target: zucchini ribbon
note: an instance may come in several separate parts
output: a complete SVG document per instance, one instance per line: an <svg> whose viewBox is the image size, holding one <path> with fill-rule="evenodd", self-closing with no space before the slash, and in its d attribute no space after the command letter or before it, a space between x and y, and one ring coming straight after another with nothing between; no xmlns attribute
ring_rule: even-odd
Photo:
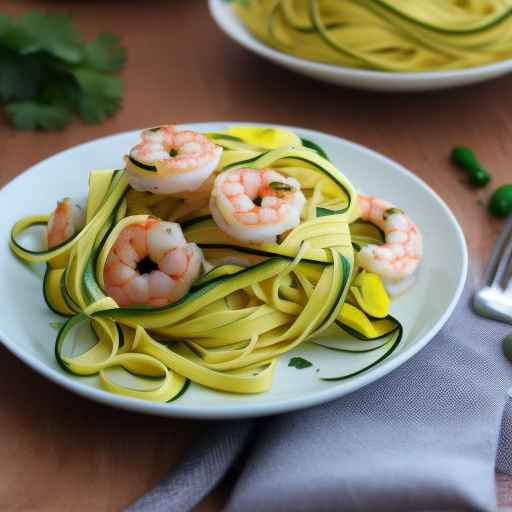
<svg viewBox="0 0 512 512"><path fill-rule="evenodd" d="M245 0L234 4L236 12L252 33L268 45L286 53L310 60L343 66L400 72L412 72L474 67L506 59L512 57L512 2L508 0L422 0L418 1L404 0Z"/></svg>
<svg viewBox="0 0 512 512"><path fill-rule="evenodd" d="M107 170L92 171L90 175L85 227L71 239L49 250L39 251L27 250L19 241L20 235L33 226L46 225L49 215L31 216L21 220L13 226L10 246L16 256L30 263L46 262L47 268L43 285L44 297L50 309L68 318L59 331L55 344L55 357L63 369L77 376L98 375L103 389L127 396L157 401L169 401L181 396L189 380L213 389L237 393L260 393L270 388L278 357L330 328L342 328L360 338L359 351L384 346L382 340L394 347L401 329L398 322L388 315L387 303L377 282L368 277L355 280L354 250L366 243L382 243L382 233L373 225L359 221L355 188L328 159L322 149L286 130L255 129L207 134L225 149L217 172L241 167L272 168L299 181L306 199L302 222L275 244L253 244L240 242L223 233L213 221L207 206L189 209L180 200L136 192L129 187L125 171ZM175 303L159 308L140 306L119 307L103 290L103 274L106 257L124 226L146 220L149 214L179 222L188 241L197 243L208 261L225 262L206 268L185 297ZM74 346L87 325L93 341L77 355ZM378 304L370 297L380 297Z"/></svg>

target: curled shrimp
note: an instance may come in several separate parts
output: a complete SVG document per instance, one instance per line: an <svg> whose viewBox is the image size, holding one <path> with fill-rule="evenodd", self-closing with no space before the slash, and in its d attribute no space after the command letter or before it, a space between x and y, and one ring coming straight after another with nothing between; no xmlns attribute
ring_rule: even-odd
<svg viewBox="0 0 512 512"><path fill-rule="evenodd" d="M359 195L358 200L361 210L361 219L369 221L381 228L385 235L385 243L379 246L371 244L362 248L358 255L358 263L362 268L380 275L389 292L393 295L398 295L414 283L414 275L419 265L422 255L422 237L417 227L408 215L388 202L372 196Z"/></svg>
<svg viewBox="0 0 512 512"><path fill-rule="evenodd" d="M305 198L296 179L285 176L271 169L260 169L242 168L223 172L216 177L210 199L210 209L213 217L219 228L229 235L241 241L260 243L264 242L275 243L278 235L297 226L300 222L300 216L305 202Z"/></svg>
<svg viewBox="0 0 512 512"><path fill-rule="evenodd" d="M202 134L190 130L180 131L173 125L166 125L145 130L141 134L141 142L135 146L125 158L127 172L130 185L137 191L149 191L156 194L174 194L193 191L197 190L209 177L218 165L223 149L212 142Z"/></svg>
<svg viewBox="0 0 512 512"><path fill-rule="evenodd" d="M79 206L75 205L69 197L67 197L57 203L57 206L50 216L47 225L47 240L48 248L50 249L63 243L70 238L83 227L85 222L83 210Z"/></svg>
<svg viewBox="0 0 512 512"><path fill-rule="evenodd" d="M179 224L161 221L150 217L145 223L132 224L124 228L108 254L104 269L105 290L121 307L135 304L159 307L175 302L187 294L193 281L198 277L203 259L201 250L194 243L187 243Z"/></svg>

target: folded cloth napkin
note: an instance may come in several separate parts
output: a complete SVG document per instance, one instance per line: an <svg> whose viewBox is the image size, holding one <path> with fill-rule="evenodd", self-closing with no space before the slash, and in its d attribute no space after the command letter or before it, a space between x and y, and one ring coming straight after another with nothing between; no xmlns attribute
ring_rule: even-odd
<svg viewBox="0 0 512 512"><path fill-rule="evenodd" d="M470 291L468 285L456 311L439 334L416 356L381 380L336 401L309 409L263 419L209 424L202 439L179 468L155 489L131 506L129 512L188 511L219 481L245 447L244 465L227 505L227 512L277 511L314 512L464 510L492 511L496 509L495 484L495 467L502 416L507 399L507 390L512 381L512 366L502 354L501 341L510 330L506 325L475 316L470 307ZM504 421L497 467L504 471L512 471L512 422ZM506 408L512 419L512 408Z"/></svg>

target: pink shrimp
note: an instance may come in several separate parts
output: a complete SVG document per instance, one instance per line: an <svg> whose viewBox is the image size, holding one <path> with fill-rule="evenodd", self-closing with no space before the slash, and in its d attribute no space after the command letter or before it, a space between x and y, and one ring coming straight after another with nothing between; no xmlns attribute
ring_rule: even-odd
<svg viewBox="0 0 512 512"><path fill-rule="evenodd" d="M417 227L405 213L390 203L372 196L359 195L358 199L361 210L362 219L372 222L384 231L385 237L385 243L379 246L371 244L362 248L358 255L358 263L362 268L380 275L391 294L401 293L413 283L413 276L419 265L422 255L422 237Z"/></svg>
<svg viewBox="0 0 512 512"><path fill-rule="evenodd" d="M305 197L301 191L299 182L294 178L286 177L272 169L261 169L241 168L225 171L217 176L210 199L210 210L217 225L226 233L235 238L243 241L259 243L264 242L275 243L278 235L297 226L300 222L300 217L305 201Z"/></svg>
<svg viewBox="0 0 512 512"><path fill-rule="evenodd" d="M223 149L201 134L193 131L178 131L175 125L166 125L145 130L141 134L142 141L133 148L125 159L129 182L133 189L140 191L149 191L156 194L174 194L193 191L197 190L210 176L218 165Z"/></svg>
<svg viewBox="0 0 512 512"><path fill-rule="evenodd" d="M201 251L196 244L186 242L179 224L161 221L151 217L144 223L131 224L123 229L108 255L104 269L105 291L122 307L135 304L159 307L175 302L187 294L193 281L198 277L203 257Z"/></svg>
<svg viewBox="0 0 512 512"><path fill-rule="evenodd" d="M50 216L47 225L47 243L49 249L61 244L70 238L83 227L85 221L83 212L81 208L73 203L70 198L67 197L57 203L57 206Z"/></svg>

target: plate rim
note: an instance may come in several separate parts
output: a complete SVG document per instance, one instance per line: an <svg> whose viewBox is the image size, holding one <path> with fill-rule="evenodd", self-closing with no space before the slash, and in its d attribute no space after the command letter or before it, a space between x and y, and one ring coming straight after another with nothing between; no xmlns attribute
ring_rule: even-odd
<svg viewBox="0 0 512 512"><path fill-rule="evenodd" d="M309 70L349 78L357 78L385 82L387 86L392 82L399 81L412 82L444 80L474 78L480 77L483 81L488 74L495 76L494 73L504 73L512 70L512 58L503 60L489 64L459 69L454 69L439 71L392 72L354 68L324 63L306 59L285 53L263 43L252 34L239 22L248 38L248 42L244 40L231 30L231 23L225 21L221 13L225 9L232 9L230 5L223 0L208 0L209 11L217 26L230 38L245 48L272 60L277 60L280 64L287 65L293 64L295 68L309 68ZM355 83L350 86L357 87Z"/></svg>
<svg viewBox="0 0 512 512"><path fill-rule="evenodd" d="M14 341L9 339L0 325L0 342L15 356L45 378L80 396L109 406L141 413L168 417L202 419L238 419L279 414L310 407L334 400L350 394L378 380L397 368L413 357L432 340L449 318L458 303L466 281L468 269L468 249L462 229L454 214L442 198L425 182L402 165L380 153L350 140L318 130L280 124L245 121L206 121L202 122L181 123L184 127L212 124L227 125L240 124L258 126L271 126L291 129L313 137L319 134L330 139L337 144L341 143L352 147L372 158L379 160L397 169L407 176L434 198L452 223L462 255L462 266L457 286L448 307L429 331L405 350L368 371L355 377L350 381L344 381L344 388L334 386L305 397L298 397L269 404L261 403L245 405L235 404L219 406L169 404L149 401L113 394L100 388L93 387L72 378L66 374L50 367L36 357L23 351ZM118 132L80 143L58 152L38 162L19 174L0 189L0 196L20 178L38 172L37 168L50 160L89 144L93 144L114 137L128 136L141 131L136 129Z"/></svg>

